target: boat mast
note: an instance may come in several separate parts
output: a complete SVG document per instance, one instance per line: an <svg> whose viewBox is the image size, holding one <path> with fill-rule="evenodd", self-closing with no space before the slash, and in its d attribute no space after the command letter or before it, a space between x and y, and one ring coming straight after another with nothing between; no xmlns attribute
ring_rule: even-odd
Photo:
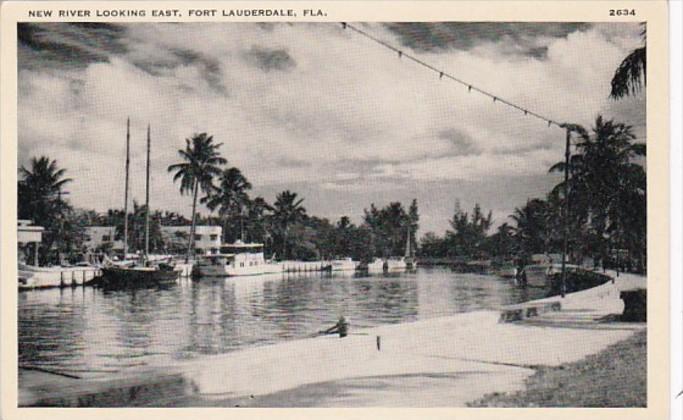
<svg viewBox="0 0 683 420"><path fill-rule="evenodd" d="M130 139L130 118L128 118L127 121L126 148L125 173L125 182L124 205L124 224L123 247L123 260L125 261L128 251L128 203L129 177L130 155L129 151Z"/></svg>
<svg viewBox="0 0 683 420"><path fill-rule="evenodd" d="M412 252L411 247L411 229L409 225L407 235L407 240L405 257L411 257Z"/></svg>
<svg viewBox="0 0 683 420"><path fill-rule="evenodd" d="M146 177L146 183L145 220L145 258L146 260L149 253L149 195L150 173L150 145L151 141L150 136L150 126L148 123L147 136L147 154Z"/></svg>

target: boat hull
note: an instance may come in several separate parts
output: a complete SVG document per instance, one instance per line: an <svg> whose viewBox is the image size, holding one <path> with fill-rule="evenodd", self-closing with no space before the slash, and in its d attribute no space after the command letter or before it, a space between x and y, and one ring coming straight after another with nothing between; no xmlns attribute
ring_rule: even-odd
<svg viewBox="0 0 683 420"><path fill-rule="evenodd" d="M343 260L333 260L331 263L331 271L353 271L357 269L358 263L350 259L345 259Z"/></svg>
<svg viewBox="0 0 683 420"><path fill-rule="evenodd" d="M99 267L41 267L20 265L18 269L18 284L19 290L25 290L39 288L64 287L89 284L101 274Z"/></svg>
<svg viewBox="0 0 683 420"><path fill-rule="evenodd" d="M279 264L263 264L256 266L248 267L234 267L231 265L221 265L195 264L195 267L193 271L194 275L202 277L227 277L252 276L282 273L284 268Z"/></svg>
<svg viewBox="0 0 683 420"><path fill-rule="evenodd" d="M174 284L179 277L179 272L174 270L154 269L141 269L113 267L106 267L102 269L102 276L97 283L98 286L109 289L130 288L153 287Z"/></svg>

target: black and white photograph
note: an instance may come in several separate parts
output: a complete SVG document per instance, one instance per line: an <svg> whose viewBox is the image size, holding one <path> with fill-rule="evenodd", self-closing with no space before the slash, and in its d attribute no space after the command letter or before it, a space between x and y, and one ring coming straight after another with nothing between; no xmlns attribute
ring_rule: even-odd
<svg viewBox="0 0 683 420"><path fill-rule="evenodd" d="M413 21L259 22L257 17L293 13L287 9L236 9L226 5L214 15L258 16L249 22L168 22L82 21L17 23L16 186L16 279L4 278L16 291L17 407L207 407L228 408L475 408L648 408L648 402L648 225L648 198L648 148L659 139L647 138L648 34L653 24L631 19L594 21ZM325 8L296 10L293 15L326 16ZM134 5L115 13L140 17Z"/></svg>

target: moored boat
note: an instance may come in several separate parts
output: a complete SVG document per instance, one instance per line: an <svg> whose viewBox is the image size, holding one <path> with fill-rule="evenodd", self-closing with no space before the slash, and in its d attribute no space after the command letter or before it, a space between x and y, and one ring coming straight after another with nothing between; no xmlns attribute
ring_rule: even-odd
<svg viewBox="0 0 683 420"><path fill-rule="evenodd" d="M386 260L386 272L394 272L403 271L407 269L408 265L405 257L399 258L390 258Z"/></svg>
<svg viewBox="0 0 683 420"><path fill-rule="evenodd" d="M220 253L202 256L195 262L193 270L193 275L201 277L215 277L248 276L279 273L283 273L283 264L265 260L263 249L264 244L256 243L245 243L239 240L234 243L222 245Z"/></svg>
<svg viewBox="0 0 683 420"><path fill-rule="evenodd" d="M174 284L179 277L179 273L172 265L160 264L155 266L146 266L123 267L109 266L102 269L102 277L97 281L97 285L106 288L129 288L150 287Z"/></svg>
<svg viewBox="0 0 683 420"><path fill-rule="evenodd" d="M51 267L47 267L33 266L19 263L18 268L18 286L19 290L40 288L61 287L80 285L84 285L92 281L101 274L100 268L95 266L83 266L63 267L59 266Z"/></svg>
<svg viewBox="0 0 683 420"><path fill-rule="evenodd" d="M333 271L351 271L355 270L358 265L358 263L350 258L343 259L337 259L330 262L332 272Z"/></svg>
<svg viewBox="0 0 683 420"><path fill-rule="evenodd" d="M124 289L142 287L150 287L174 283L180 275L180 271L174 269L173 265L150 256L149 247L149 205L150 163L151 145L150 126L148 126L147 135L146 195L145 206L145 250L140 262L130 263L126 261L117 264L109 262L102 270L102 276L93 284L106 288L119 288ZM128 195L130 124L128 120L127 130L126 153L126 172L124 214L124 257L128 254L127 244L128 236L127 215Z"/></svg>

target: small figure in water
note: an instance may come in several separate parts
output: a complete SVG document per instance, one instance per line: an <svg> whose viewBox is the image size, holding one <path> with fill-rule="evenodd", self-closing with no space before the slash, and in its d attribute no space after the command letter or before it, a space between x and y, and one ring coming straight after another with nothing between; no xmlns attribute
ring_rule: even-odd
<svg viewBox="0 0 683 420"><path fill-rule="evenodd" d="M339 320L335 325L328 329L320 332L323 334L334 334L338 333L341 338L347 336L349 324L344 316L340 316Z"/></svg>

